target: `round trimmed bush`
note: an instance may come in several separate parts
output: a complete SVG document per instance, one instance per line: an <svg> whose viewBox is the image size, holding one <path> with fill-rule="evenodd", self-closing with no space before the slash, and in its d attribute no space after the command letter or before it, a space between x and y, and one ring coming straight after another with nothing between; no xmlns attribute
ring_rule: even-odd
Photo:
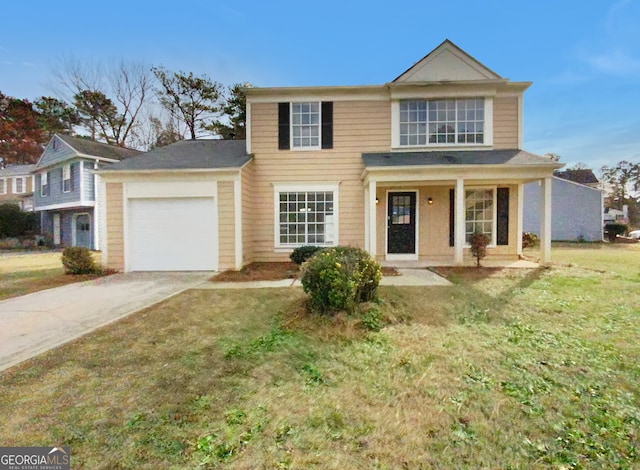
<svg viewBox="0 0 640 470"><path fill-rule="evenodd" d="M302 265L301 282L304 290L309 296L311 308L321 313L335 313L341 311L354 312L359 303L375 300L377 293L378 286L382 276L381 267L367 252L361 249L352 247L336 247L326 249L318 253Z"/></svg>
<svg viewBox="0 0 640 470"><path fill-rule="evenodd" d="M97 273L99 269L94 260L91 252L89 249L81 247L66 247L62 253L62 261L66 274L90 274Z"/></svg>

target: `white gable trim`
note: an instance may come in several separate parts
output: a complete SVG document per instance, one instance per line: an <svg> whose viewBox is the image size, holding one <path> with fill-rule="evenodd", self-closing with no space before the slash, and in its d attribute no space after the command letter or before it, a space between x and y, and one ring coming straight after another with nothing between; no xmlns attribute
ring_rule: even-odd
<svg viewBox="0 0 640 470"><path fill-rule="evenodd" d="M478 80L490 80L503 79L497 74L458 47L449 40L445 41L394 80L395 83L441 81Z"/></svg>

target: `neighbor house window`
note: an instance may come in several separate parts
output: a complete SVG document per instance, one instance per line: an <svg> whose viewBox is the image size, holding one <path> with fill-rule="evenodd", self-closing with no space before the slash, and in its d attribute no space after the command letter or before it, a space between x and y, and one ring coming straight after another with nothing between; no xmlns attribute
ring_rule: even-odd
<svg viewBox="0 0 640 470"><path fill-rule="evenodd" d="M6 181L4 178L0 178L0 194L6 194L7 191L6 186Z"/></svg>
<svg viewBox="0 0 640 470"><path fill-rule="evenodd" d="M68 164L62 167L62 188L64 193L66 193L72 191L72 175L71 166L72 165Z"/></svg>
<svg viewBox="0 0 640 470"><path fill-rule="evenodd" d="M496 207L494 199L494 189L490 188L480 188L478 189L467 189L465 192L465 239L468 244L472 234L477 233L482 233L488 236L491 244L495 244L494 234L495 234Z"/></svg>
<svg viewBox="0 0 640 470"><path fill-rule="evenodd" d="M419 100L401 100L399 104L399 145L404 146L446 145L459 144L485 144L485 100L481 98L475 99Z"/></svg>
<svg viewBox="0 0 640 470"><path fill-rule="evenodd" d="M26 177L21 176L19 177L15 177L13 181L14 186L13 187L13 192L16 194L21 194L26 192Z"/></svg>
<svg viewBox="0 0 640 470"><path fill-rule="evenodd" d="M333 102L312 101L312 102L278 103L278 148L282 150L308 150L329 149L333 148Z"/></svg>
<svg viewBox="0 0 640 470"><path fill-rule="evenodd" d="M40 194L43 198L49 195L49 182L48 184L49 177L48 172L44 172L46 173L41 173L40 178L41 178L40 183Z"/></svg>
<svg viewBox="0 0 640 470"><path fill-rule="evenodd" d="M313 188L276 188L276 246L286 248L307 245L330 246L337 244L337 225L336 220L337 208L337 189L321 187Z"/></svg>

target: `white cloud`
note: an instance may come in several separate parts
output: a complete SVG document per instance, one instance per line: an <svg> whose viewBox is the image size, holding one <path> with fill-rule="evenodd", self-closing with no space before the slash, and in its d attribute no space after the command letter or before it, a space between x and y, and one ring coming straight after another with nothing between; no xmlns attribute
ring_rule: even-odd
<svg viewBox="0 0 640 470"><path fill-rule="evenodd" d="M640 72L640 60L619 49L615 49L602 54L588 56L584 58L585 62L597 71L602 73L621 76L632 75Z"/></svg>

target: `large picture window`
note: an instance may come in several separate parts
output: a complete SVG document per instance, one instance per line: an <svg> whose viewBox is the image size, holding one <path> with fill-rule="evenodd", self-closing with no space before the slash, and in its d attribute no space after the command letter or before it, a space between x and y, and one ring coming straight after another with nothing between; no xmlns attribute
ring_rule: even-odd
<svg viewBox="0 0 640 470"><path fill-rule="evenodd" d="M453 145L458 144L485 144L485 114L484 99L480 98L472 99L422 100L401 100L399 104L399 146Z"/></svg>
<svg viewBox="0 0 640 470"><path fill-rule="evenodd" d="M494 197L494 189L488 188L481 188L477 189L467 189L465 192L465 239L468 244L471 236L476 232L486 234L491 241L490 244L495 244L495 213L496 207Z"/></svg>
<svg viewBox="0 0 640 470"><path fill-rule="evenodd" d="M337 196L337 190L301 190L297 189L276 189L276 207L277 215L276 246L286 248L307 245L330 246L335 245L337 241L336 204Z"/></svg>

